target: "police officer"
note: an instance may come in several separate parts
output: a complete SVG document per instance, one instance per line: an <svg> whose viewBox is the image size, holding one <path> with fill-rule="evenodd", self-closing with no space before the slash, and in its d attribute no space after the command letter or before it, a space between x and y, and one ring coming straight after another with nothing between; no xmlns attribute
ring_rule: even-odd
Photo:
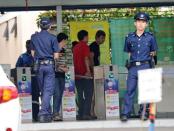
<svg viewBox="0 0 174 131"><path fill-rule="evenodd" d="M32 113L33 121L37 121L37 118L39 110L39 90L37 82L36 77L37 76L33 75L31 77L31 81L32 93L31 91L32 97ZM20 55L17 61L16 66L17 67L33 67L34 61L34 60L31 54L30 41L31 40L27 40L26 43L26 52ZM32 70L31 71L33 74Z"/></svg>
<svg viewBox="0 0 174 131"><path fill-rule="evenodd" d="M35 59L35 63L38 63L37 73L37 77L38 83L41 93L41 108L38 115L39 119L39 122L44 123L53 121L52 120L52 114L50 105L50 101L54 91L55 85L55 80L54 61L56 59L58 59L58 52L60 51L58 45L58 43L56 37L48 32L49 26L50 28L51 23L49 18L43 17L40 22L41 32L36 33L31 36L31 52Z"/></svg>
<svg viewBox="0 0 174 131"><path fill-rule="evenodd" d="M135 20L134 24L136 28L136 31L132 33L129 33L126 38L125 41L124 51L128 53L130 58L130 60L128 64L127 63L128 72L127 87L127 91L125 95L124 105L122 114L121 119L123 121L127 121L130 116L131 110L132 112L133 102L133 98L134 98L137 87L137 83L138 77L137 72L140 70L147 69L151 68L151 60L152 56L154 56L157 49L157 44L155 38L152 33L148 32L145 32L145 29L148 25L150 18L148 14L143 12L140 12L136 14L134 18ZM145 121L148 117L148 113L146 112L144 117L143 117ZM142 116L142 108L140 108L140 116Z"/></svg>
<svg viewBox="0 0 174 131"><path fill-rule="evenodd" d="M34 60L31 54L30 44L30 40L27 40L26 43L26 52L20 55L17 61L16 66L17 67L31 67L33 64L33 60Z"/></svg>

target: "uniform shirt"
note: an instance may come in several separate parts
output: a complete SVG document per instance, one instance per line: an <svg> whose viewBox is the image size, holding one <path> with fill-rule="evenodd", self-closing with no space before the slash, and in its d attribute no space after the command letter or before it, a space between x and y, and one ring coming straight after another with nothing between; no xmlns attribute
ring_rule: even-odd
<svg viewBox="0 0 174 131"><path fill-rule="evenodd" d="M125 44L124 49L125 52L131 53L130 60L130 62L143 61L147 61L151 60L150 52L156 51L157 49L157 44L155 38L152 33L148 32L144 32L139 38L135 32L133 33L128 34L128 35L125 40Z"/></svg>
<svg viewBox="0 0 174 131"><path fill-rule="evenodd" d="M73 58L74 62L75 74L81 75L85 75L86 71L87 73L85 62L85 57L89 57L90 55L90 51L89 46L84 42L82 41L78 43L73 49Z"/></svg>
<svg viewBox="0 0 174 131"><path fill-rule="evenodd" d="M35 52L35 58L38 59L53 59L53 55L55 52L59 52L60 48L59 50L57 39L56 36L55 36L51 34L47 31L46 30L42 30L41 32L33 34L31 37L31 50L34 50Z"/></svg>
<svg viewBox="0 0 174 131"><path fill-rule="evenodd" d="M94 59L93 57L94 65L95 66L101 65L100 64L100 49L99 45L95 42L91 43L90 47L90 51L94 53Z"/></svg>
<svg viewBox="0 0 174 131"><path fill-rule="evenodd" d="M26 52L27 53L24 53L21 55L19 57L16 64L16 67L31 67L33 64L33 60L34 62L32 55Z"/></svg>

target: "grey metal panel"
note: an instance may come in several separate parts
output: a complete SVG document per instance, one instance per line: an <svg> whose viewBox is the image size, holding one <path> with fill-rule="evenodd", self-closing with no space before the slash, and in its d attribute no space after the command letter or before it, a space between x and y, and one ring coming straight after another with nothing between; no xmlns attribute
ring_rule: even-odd
<svg viewBox="0 0 174 131"><path fill-rule="evenodd" d="M163 66L163 79L162 94L162 100L161 102L157 104L157 112L162 113L169 113L173 112L174 114L174 101L173 103L174 97L174 66Z"/></svg>
<svg viewBox="0 0 174 131"><path fill-rule="evenodd" d="M106 118L105 102L104 89L104 73L103 66L98 66L94 67L94 85L95 101L95 112L99 120L105 120Z"/></svg>
<svg viewBox="0 0 174 131"><path fill-rule="evenodd" d="M31 69L28 67L18 67L17 70L17 81L18 81L22 80L22 76L24 73L27 77L26 76L26 81L30 81L31 83Z"/></svg>
<svg viewBox="0 0 174 131"><path fill-rule="evenodd" d="M157 3L162 2L166 3L170 2L174 2L174 0L28 0L28 6L48 6L65 5L95 5L112 4L134 4L141 3L139 4L146 3ZM0 0L0 7L25 7L26 5L25 0Z"/></svg>
<svg viewBox="0 0 174 131"><path fill-rule="evenodd" d="M31 85L25 84L29 82L30 84L31 82L31 68L29 67L18 67L17 70L17 83L20 82L22 81L24 84L25 89L23 90L25 90L26 88L26 92L24 91L24 92L20 92L21 88L22 90L22 85L20 86L17 84L19 93L19 97L21 108L21 114L22 122L24 123L28 123L32 122L32 97L31 92L29 92L28 92L27 88L30 88L30 90L31 91ZM24 76L26 77L23 77Z"/></svg>

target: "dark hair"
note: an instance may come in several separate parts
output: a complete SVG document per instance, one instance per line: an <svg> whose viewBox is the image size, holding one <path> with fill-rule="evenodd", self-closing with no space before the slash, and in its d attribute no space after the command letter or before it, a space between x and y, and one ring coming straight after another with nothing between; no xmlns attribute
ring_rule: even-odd
<svg viewBox="0 0 174 131"><path fill-rule="evenodd" d="M57 36L57 41L60 42L63 40L67 40L68 38L68 36L64 33L59 33Z"/></svg>
<svg viewBox="0 0 174 131"><path fill-rule="evenodd" d="M106 36L105 32L102 30L98 30L96 33L95 38L97 38L101 36Z"/></svg>
<svg viewBox="0 0 174 131"><path fill-rule="evenodd" d="M79 43L77 41L73 41L72 44L72 50L75 46L76 45Z"/></svg>
<svg viewBox="0 0 174 131"><path fill-rule="evenodd" d="M84 38L84 37L88 36L88 32L85 30L80 30L77 35L79 41L83 40Z"/></svg>
<svg viewBox="0 0 174 131"><path fill-rule="evenodd" d="M31 40L27 40L26 43L26 49L28 45L30 45Z"/></svg>

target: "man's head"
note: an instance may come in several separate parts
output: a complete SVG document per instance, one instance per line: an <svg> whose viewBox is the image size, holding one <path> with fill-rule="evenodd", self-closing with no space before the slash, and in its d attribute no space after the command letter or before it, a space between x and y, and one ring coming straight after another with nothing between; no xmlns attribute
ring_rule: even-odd
<svg viewBox="0 0 174 131"><path fill-rule="evenodd" d="M60 48L64 48L68 41L68 36L64 33L59 33L57 36L57 40L59 44Z"/></svg>
<svg viewBox="0 0 174 131"><path fill-rule="evenodd" d="M150 19L149 15L143 12L141 12L137 13L134 17L134 21L135 20L134 24L137 30L142 31L146 30L145 29L148 25L148 23Z"/></svg>
<svg viewBox="0 0 174 131"><path fill-rule="evenodd" d="M87 43L88 43L88 32L86 30L82 30L78 32L77 36L79 41L83 41Z"/></svg>
<svg viewBox="0 0 174 131"><path fill-rule="evenodd" d="M95 38L97 43L99 44L103 44L105 40L106 35L104 31L100 30L99 29L96 33Z"/></svg>
<svg viewBox="0 0 174 131"><path fill-rule="evenodd" d="M47 17L43 17L42 19L41 17L40 23L39 23L42 30L48 30L50 28L51 22L49 18Z"/></svg>
<svg viewBox="0 0 174 131"><path fill-rule="evenodd" d="M72 50L78 43L78 41L73 41L72 44Z"/></svg>
<svg viewBox="0 0 174 131"><path fill-rule="evenodd" d="M32 41L28 40L26 42L26 49L28 54L31 54L31 50L30 43Z"/></svg>

